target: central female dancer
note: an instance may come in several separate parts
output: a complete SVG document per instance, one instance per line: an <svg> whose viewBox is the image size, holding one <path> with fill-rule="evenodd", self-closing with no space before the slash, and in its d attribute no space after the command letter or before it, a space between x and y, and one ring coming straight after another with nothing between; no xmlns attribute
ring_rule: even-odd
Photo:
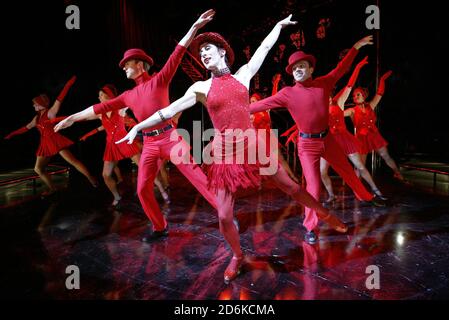
<svg viewBox="0 0 449 320"><path fill-rule="evenodd" d="M235 131L255 131L251 123L249 111L249 94L248 90L251 78L256 74L269 51L277 40L283 27L294 24L291 15L278 23L262 43L249 62L232 75L229 68L234 60L233 50L222 36L216 33L204 33L196 37L193 43L195 53L199 53L202 62L206 68L212 72L212 78L194 83L187 91L184 96L135 126L124 138L116 143L127 141L131 144L139 131L165 121L179 112L191 107L200 102L207 108L215 129L216 134L212 146L213 153L223 155L223 149L227 153L224 157L228 160L235 157L237 152L233 150L236 144L226 145L229 140L229 133L235 137ZM224 273L224 281L228 282L237 277L240 272L244 257L240 245L239 235L233 220L233 210L236 191L241 188L256 187L260 184L259 165L246 162L242 164L230 163L215 163L205 167L208 179L208 186L216 193L220 230L233 251L233 256ZM301 204L312 207L319 212L319 216L339 232L346 232L347 228L339 219L332 215L309 194L303 190L289 178L285 170L277 163L277 170L271 177L281 190L288 194ZM247 140L248 144L264 145L265 139L260 138L256 141ZM278 161L271 154L269 160ZM225 142L225 149L220 142Z"/></svg>

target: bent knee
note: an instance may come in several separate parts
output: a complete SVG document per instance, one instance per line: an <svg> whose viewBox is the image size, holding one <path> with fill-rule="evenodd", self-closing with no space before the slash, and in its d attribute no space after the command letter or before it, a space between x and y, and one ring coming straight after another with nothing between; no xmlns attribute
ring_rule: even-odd
<svg viewBox="0 0 449 320"><path fill-rule="evenodd" d="M112 177L112 172L108 173L110 172L103 172L102 175L104 179L111 179Z"/></svg>
<svg viewBox="0 0 449 320"><path fill-rule="evenodd" d="M39 176L41 174L44 173L45 169L42 167L35 167L34 170Z"/></svg>

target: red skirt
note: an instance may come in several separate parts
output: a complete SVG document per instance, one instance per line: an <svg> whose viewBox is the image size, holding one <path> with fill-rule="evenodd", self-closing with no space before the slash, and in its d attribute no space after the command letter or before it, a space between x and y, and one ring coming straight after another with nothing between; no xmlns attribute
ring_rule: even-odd
<svg viewBox="0 0 449 320"><path fill-rule="evenodd" d="M107 139L103 159L103 161L111 161L115 162L123 159L130 158L135 155L141 152L137 141L135 140L131 145L125 142L118 144L114 142Z"/></svg>
<svg viewBox="0 0 449 320"><path fill-rule="evenodd" d="M53 156L60 151L69 147L73 142L69 139L65 137L58 133L54 133L49 136L41 136L40 144L36 152L36 156L40 156L49 157Z"/></svg>
<svg viewBox="0 0 449 320"><path fill-rule="evenodd" d="M216 194L219 189L224 189L229 193L234 194L240 189L255 188L260 186L262 179L260 173L261 165L256 157L257 153L256 150L266 144L264 139L241 139L238 141L227 141L223 134L221 140L216 137L211 143L206 146L205 150L209 160L206 161L206 156L203 157L204 163L202 168L208 180L208 188Z"/></svg>
<svg viewBox="0 0 449 320"><path fill-rule="evenodd" d="M342 149L346 155L348 155L356 153L360 153L361 149L361 147L359 141L351 134L347 131L346 130L336 133L334 133L333 136L335 140L339 145Z"/></svg>
<svg viewBox="0 0 449 320"><path fill-rule="evenodd" d="M366 134L357 134L356 137L359 142L360 146L360 153L363 154L367 154L371 152L372 151L377 150L383 147L387 146L388 143L386 141L381 135L379 132L375 131L376 132L370 131Z"/></svg>

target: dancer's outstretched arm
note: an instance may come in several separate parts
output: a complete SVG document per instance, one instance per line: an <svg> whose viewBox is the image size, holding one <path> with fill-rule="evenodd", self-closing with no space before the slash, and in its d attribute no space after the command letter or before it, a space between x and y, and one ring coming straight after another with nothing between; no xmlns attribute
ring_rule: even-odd
<svg viewBox="0 0 449 320"><path fill-rule="evenodd" d="M252 57L249 62L241 67L236 74L249 88L249 83L252 77L257 73L261 66L268 53L278 39L281 29L287 26L296 24L296 21L291 21L291 13L288 17L278 22L272 30L257 49Z"/></svg>
<svg viewBox="0 0 449 320"><path fill-rule="evenodd" d="M338 64L335 69L328 73L324 78L328 80L331 88L333 88L335 84L350 68L358 52L358 50L364 46L373 44L373 36L370 35L363 38L356 42L346 55Z"/></svg>
<svg viewBox="0 0 449 320"><path fill-rule="evenodd" d="M341 109L344 110L344 106L347 100L348 99L352 89L353 88L358 77L359 73L361 69L364 65L368 64L368 58L367 55L364 59L357 64L347 84L334 98L334 100Z"/></svg>
<svg viewBox="0 0 449 320"><path fill-rule="evenodd" d="M58 96L56 100L52 106L49 110L47 114L48 118L51 119L55 118L59 110L62 103L70 88L72 87L76 80L76 76L73 76L65 85L64 87Z"/></svg>
<svg viewBox="0 0 449 320"><path fill-rule="evenodd" d="M57 132L60 130L64 129L71 126L75 122L92 119L96 117L93 106L91 106L79 112L69 116L60 122L54 127L54 131Z"/></svg>
<svg viewBox="0 0 449 320"><path fill-rule="evenodd" d="M385 80L389 78L392 73L391 69L380 77L378 89L376 94L372 101L369 103L372 109L374 110L377 106L380 101L381 100L385 90Z"/></svg>
<svg viewBox="0 0 449 320"><path fill-rule="evenodd" d="M196 35L197 31L207 24L208 22L212 21L214 14L215 16L215 12L212 8L201 14L201 15L198 19L191 27L185 36L183 37L179 43L179 45L183 46L187 48L189 46Z"/></svg>
<svg viewBox="0 0 449 320"><path fill-rule="evenodd" d="M166 85L171 81L175 74L184 54L186 49L190 44L194 38L198 30L212 20L215 14L214 10L210 9L203 13L191 27L184 37L181 40L178 45L160 71L156 76L155 80L162 85Z"/></svg>
<svg viewBox="0 0 449 320"><path fill-rule="evenodd" d="M154 126L172 118L177 114L195 105L199 101L198 96L198 92L204 91L200 88L203 87L205 82L200 81L193 84L186 92L184 96L170 104L170 105L158 111L143 121L134 126L128 133L127 135L120 140L116 142L117 144L123 142L128 141L128 144L132 144L138 132L144 129L150 128Z"/></svg>
<svg viewBox="0 0 449 320"><path fill-rule="evenodd" d="M91 136L95 135L97 133L104 130L104 127L102 126L99 127L94 129L84 135L78 140L83 141L84 141Z"/></svg>
<svg viewBox="0 0 449 320"><path fill-rule="evenodd" d="M6 136L4 138L6 141L14 136L22 134L26 132L36 126L37 115L32 119L33 120L26 125L10 133Z"/></svg>

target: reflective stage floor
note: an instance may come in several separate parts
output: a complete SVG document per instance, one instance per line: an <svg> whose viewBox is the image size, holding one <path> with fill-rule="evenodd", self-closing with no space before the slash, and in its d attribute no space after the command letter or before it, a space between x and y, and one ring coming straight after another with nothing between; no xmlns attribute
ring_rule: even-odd
<svg viewBox="0 0 449 320"><path fill-rule="evenodd" d="M142 235L151 228L135 194L135 172L129 172L125 181L120 187L124 194L125 204L119 212L107 208L112 198L104 186L97 191L80 179L72 183L61 182L64 187L57 196L47 199L32 197L26 201L4 205L1 211L2 267L0 278L2 296L12 298L45 299L312 299L449 299L449 200L447 196L430 193L387 177L378 178L379 185L389 198L388 206L379 208L358 202L347 187L342 186L340 179L334 179L339 201L332 206L332 211L349 225L348 234L339 234L320 224L319 243L311 246L303 241L305 230L302 226L302 208L272 185L266 182L262 190L241 194L236 203L236 215L240 225L241 244L248 257L241 276L226 286L223 281L223 273L231 257L230 251L219 231L216 213L176 169L171 169L171 204L165 204L157 192L158 199L169 221L170 237L150 244L141 242ZM72 265L79 267L81 289L71 290L66 289L66 268ZM369 287L378 280L379 289Z"/></svg>

